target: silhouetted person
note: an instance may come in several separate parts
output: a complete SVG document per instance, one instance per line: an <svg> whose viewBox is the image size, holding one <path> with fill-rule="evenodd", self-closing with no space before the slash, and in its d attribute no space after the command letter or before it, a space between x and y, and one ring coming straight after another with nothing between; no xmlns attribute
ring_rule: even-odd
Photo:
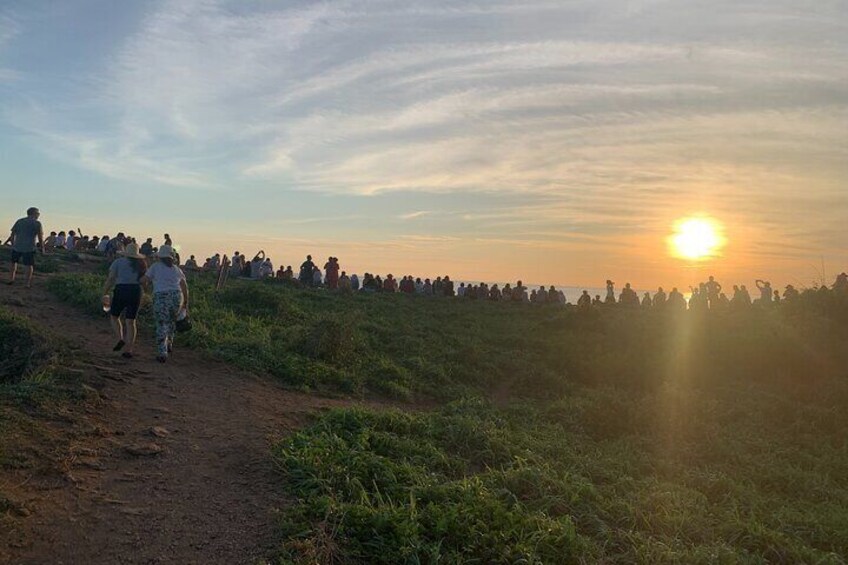
<svg viewBox="0 0 848 565"><path fill-rule="evenodd" d="M677 287L673 287L668 296L667 305L670 310L675 311L685 311L687 304L685 299L682 294L678 291Z"/></svg>
<svg viewBox="0 0 848 565"><path fill-rule="evenodd" d="M452 297L455 296L454 284L450 277L446 275L443 279L443 284L442 282L444 296Z"/></svg>
<svg viewBox="0 0 848 565"><path fill-rule="evenodd" d="M706 295L702 293L700 288L691 288L691 294L688 305L690 311L700 311L705 310L708 306L706 298Z"/></svg>
<svg viewBox="0 0 848 565"><path fill-rule="evenodd" d="M752 301L749 292L746 285L742 285L740 291L741 298L743 306L752 306Z"/></svg>
<svg viewBox="0 0 848 565"><path fill-rule="evenodd" d="M708 282L703 285L706 292L706 296L708 303L709 307L712 308L714 303L718 302L719 295L722 289L722 285L716 281L713 276L709 276Z"/></svg>
<svg viewBox="0 0 848 565"><path fill-rule="evenodd" d="M153 242L152 238L147 238L145 242L140 247L140 253L146 257L151 257L153 254Z"/></svg>
<svg viewBox="0 0 848 565"><path fill-rule="evenodd" d="M605 302L608 304L612 304L616 303L615 294L614 282L610 280L606 280L606 293Z"/></svg>
<svg viewBox="0 0 848 565"><path fill-rule="evenodd" d="M788 284L785 288L783 296L784 300L793 300L799 298L799 293L792 284Z"/></svg>
<svg viewBox="0 0 848 565"><path fill-rule="evenodd" d="M659 287L656 293L653 298L653 306L656 308L662 308L665 306L667 299L666 294L661 286Z"/></svg>
<svg viewBox="0 0 848 565"><path fill-rule="evenodd" d="M515 302L523 302L526 295L526 290L523 286L522 280L519 280L513 289L512 294L512 300Z"/></svg>
<svg viewBox="0 0 848 565"><path fill-rule="evenodd" d="M308 254L306 260L302 264L300 268L299 275L299 279L302 284L306 286L311 286L313 282L313 274L315 266L312 260L312 256Z"/></svg>
<svg viewBox="0 0 848 565"><path fill-rule="evenodd" d="M766 306L770 305L772 301L773 291L770 282L757 279L755 283L761 294L760 303L761 305Z"/></svg>
<svg viewBox="0 0 848 565"><path fill-rule="evenodd" d="M578 299L577 304L578 309L583 310L587 310L591 307L592 303L592 299L587 290L583 290L581 295Z"/></svg>
<svg viewBox="0 0 848 565"><path fill-rule="evenodd" d="M494 301L501 301L501 292L497 284L493 284L489 292L489 300Z"/></svg>
<svg viewBox="0 0 848 565"><path fill-rule="evenodd" d="M265 250L260 250L253 258L250 263L250 278L255 279L259 279L261 276L261 270L266 258Z"/></svg>
<svg viewBox="0 0 848 565"><path fill-rule="evenodd" d="M638 296L635 291L631 288L631 284L627 282L621 292L619 301L622 305L630 307L638 307L640 303Z"/></svg>

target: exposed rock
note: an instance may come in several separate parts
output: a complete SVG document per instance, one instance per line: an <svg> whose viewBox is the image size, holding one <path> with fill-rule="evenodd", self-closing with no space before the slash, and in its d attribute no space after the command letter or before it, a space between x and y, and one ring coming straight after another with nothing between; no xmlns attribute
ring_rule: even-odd
<svg viewBox="0 0 848 565"><path fill-rule="evenodd" d="M170 432L166 429L162 427L158 426L154 426L150 428L149 433L153 436L162 438L170 435Z"/></svg>
<svg viewBox="0 0 848 565"><path fill-rule="evenodd" d="M149 456L154 456L159 454L163 451L162 447L154 443L149 443L145 444L141 444L125 446L125 449L129 454L140 457Z"/></svg>

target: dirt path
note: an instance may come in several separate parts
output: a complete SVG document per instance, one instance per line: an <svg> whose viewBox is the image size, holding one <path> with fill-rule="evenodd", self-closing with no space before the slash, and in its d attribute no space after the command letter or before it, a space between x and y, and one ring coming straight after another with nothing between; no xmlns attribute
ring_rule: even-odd
<svg viewBox="0 0 848 565"><path fill-rule="evenodd" d="M271 382L206 359L191 351L178 349L167 365L154 362L152 343L142 338L134 360L126 361L110 351L113 341L106 320L95 320L54 299L45 289L45 278L39 276L33 289L0 285L0 301L86 351L88 364L80 366L94 401L69 409L64 422L72 442L62 473L53 478L27 476L24 470L3 478L8 484L11 480L26 499L27 517L16 520L14 530L0 533L0 561L15 563L110 563L258 563L275 545L276 512L288 502L281 496L281 479L273 467L269 449L274 440L302 425L315 410L345 403L286 391Z"/></svg>

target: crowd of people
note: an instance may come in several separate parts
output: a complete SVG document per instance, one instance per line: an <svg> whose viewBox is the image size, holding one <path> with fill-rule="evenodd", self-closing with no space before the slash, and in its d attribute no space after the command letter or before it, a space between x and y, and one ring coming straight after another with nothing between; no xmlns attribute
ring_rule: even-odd
<svg viewBox="0 0 848 565"><path fill-rule="evenodd" d="M120 233L113 237L88 237L78 229L51 233L45 238L38 208L27 209L27 216L18 220L13 226L9 238L2 243L11 245L12 268L7 284L15 284L19 264L27 269L26 286L31 288L36 254L48 254L62 250L81 252L99 253L112 260L102 294L103 309L110 314L110 321L117 340L113 349L127 359L133 357L137 332L136 319L145 289L152 294L156 333L157 360L164 363L172 351L178 324L188 320L189 292L186 277L179 265L179 256L169 235L165 233L162 245L154 248L150 237L140 247L133 238Z"/></svg>
<svg viewBox="0 0 848 565"><path fill-rule="evenodd" d="M756 305L766 307L787 300L794 300L800 296L800 292L791 284L786 285L782 294L779 290L773 289L770 281L756 280L755 285L761 296L753 300L746 285L734 285L731 298L724 292L722 286L712 275L696 287L691 287L689 300L674 286L668 293L660 286L654 294L645 291L641 298L627 282L616 299L615 284L612 280L606 280L606 295L603 300L600 295L591 296L585 289L577 302L578 308L588 308L594 306L614 304L635 308L667 308L677 310L715 310L742 309ZM848 274L842 273L837 278L834 289L848 291Z"/></svg>
<svg viewBox="0 0 848 565"><path fill-rule="evenodd" d="M31 286L36 253L48 254L61 250L100 254L112 261L103 290L104 310L108 310L117 341L114 350L129 358L133 357L136 332L135 322L144 289L152 293L156 327L157 359L164 363L172 351L177 325L188 317L189 290L184 270L215 273L254 280L274 279L302 287L327 289L340 292L397 293L412 295L453 297L470 300L567 306L566 295L554 286L528 289L520 279L513 285L455 283L449 276L439 276L434 279L405 275L399 281L391 274L384 276L366 273L361 277L341 270L338 257L329 257L321 269L309 254L296 273L291 265L275 270L271 259L263 249L250 258L236 250L230 258L217 252L199 265L194 254L183 264L169 234L164 234L160 246L148 237L140 246L135 238L120 232L113 237L84 235L81 229L52 232L45 238L38 208L29 208L26 216L15 223L4 245L11 245L12 267L8 284L15 284L19 264L27 268L26 285ZM698 311L707 310L744 309L756 305L764 307L798 298L801 294L792 284L786 285L782 293L765 280L754 281L759 297L753 299L746 285L733 285L731 297L711 275L708 280L690 289L689 300L675 286L668 293L660 286L654 294L645 291L641 297L627 282L616 297L615 282L606 280L606 297L583 290L576 303L579 310L619 305L623 307ZM837 276L833 290L848 293L848 275L844 272Z"/></svg>

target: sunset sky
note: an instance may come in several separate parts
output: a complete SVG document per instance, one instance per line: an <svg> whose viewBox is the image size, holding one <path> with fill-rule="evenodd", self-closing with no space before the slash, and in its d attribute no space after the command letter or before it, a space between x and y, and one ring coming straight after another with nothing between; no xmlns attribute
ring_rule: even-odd
<svg viewBox="0 0 848 565"><path fill-rule="evenodd" d="M608 277L643 288L696 283L712 272L727 284L769 277L776 285L813 283L825 263L828 278L848 268L848 8L845 0L677 1L572 0L382 1L0 1L0 222L9 225L32 204L41 207L45 228L114 234L119 228L140 237L171 233L186 255L266 249L276 264L299 264L308 251L322 260L332 253L347 270L495 281L516 280L598 287ZM670 256L665 242L676 219L705 214L724 224L727 243L720 257L695 264Z"/></svg>

